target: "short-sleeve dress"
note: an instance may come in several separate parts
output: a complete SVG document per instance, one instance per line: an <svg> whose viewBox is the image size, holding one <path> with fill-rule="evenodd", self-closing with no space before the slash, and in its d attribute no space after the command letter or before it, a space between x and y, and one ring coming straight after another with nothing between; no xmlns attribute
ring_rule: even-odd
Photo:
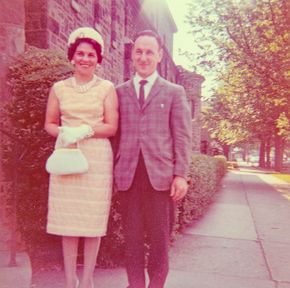
<svg viewBox="0 0 290 288"><path fill-rule="evenodd" d="M106 232L111 200L112 186L113 160L111 145L109 139L105 138L97 138L91 137L78 142L78 146L82 151L87 159L89 164L89 171L83 174L69 175L64 176L50 175L49 190L48 209L47 232L51 234L66 236L76 236L91 237L104 236ZM96 78L92 87L86 92L77 91L74 87L72 77L55 83L53 88L59 102L61 117L61 125L73 127L83 124L87 124L93 126L104 121L104 102L109 93L113 93L114 89L113 84L109 81L98 78Z"/></svg>

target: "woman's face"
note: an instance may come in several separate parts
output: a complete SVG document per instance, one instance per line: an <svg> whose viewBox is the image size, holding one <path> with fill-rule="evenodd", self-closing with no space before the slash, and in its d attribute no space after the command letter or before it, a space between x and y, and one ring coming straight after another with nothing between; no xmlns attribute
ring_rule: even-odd
<svg viewBox="0 0 290 288"><path fill-rule="evenodd" d="M96 68L98 61L98 57L96 52L92 45L88 43L84 42L82 42L77 47L72 60L74 61L75 73L86 76L92 75L94 72Z"/></svg>

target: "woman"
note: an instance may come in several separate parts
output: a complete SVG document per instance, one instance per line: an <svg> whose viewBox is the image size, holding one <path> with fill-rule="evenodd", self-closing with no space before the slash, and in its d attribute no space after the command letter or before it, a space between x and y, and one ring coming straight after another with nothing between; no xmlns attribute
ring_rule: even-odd
<svg viewBox="0 0 290 288"><path fill-rule="evenodd" d="M113 161L112 150L108 138L116 133L118 120L118 106L116 94L112 83L97 77L94 73L97 66L102 60L104 47L104 43L100 34L92 28L82 27L72 32L68 41L68 58L74 66L74 76L58 82L53 85L48 99L45 124L45 130L51 135L57 138L57 145L64 147L68 146L81 148L89 163L89 172L82 174L61 176L51 175L49 189L49 202L47 232L53 234L62 236L63 253L66 282L66 288L93 288L93 274L100 243L100 237L106 234L111 197L112 183L112 169ZM76 272L77 256L79 237L84 237L84 268L81 281L78 280Z"/></svg>

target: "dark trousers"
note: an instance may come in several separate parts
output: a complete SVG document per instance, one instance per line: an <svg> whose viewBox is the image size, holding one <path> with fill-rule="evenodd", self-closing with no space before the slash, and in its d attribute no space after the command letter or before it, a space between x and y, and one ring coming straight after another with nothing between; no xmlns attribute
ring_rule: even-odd
<svg viewBox="0 0 290 288"><path fill-rule="evenodd" d="M168 272L168 254L173 206L169 191L155 191L150 183L142 155L140 155L138 164L133 182L129 190L120 192L120 196L122 208L122 217L124 225L125 244L126 254L126 267L129 284L129 288L145 288L145 252L144 245L146 236L146 241L149 245L149 253L147 267L150 282L148 288L163 288Z"/></svg>

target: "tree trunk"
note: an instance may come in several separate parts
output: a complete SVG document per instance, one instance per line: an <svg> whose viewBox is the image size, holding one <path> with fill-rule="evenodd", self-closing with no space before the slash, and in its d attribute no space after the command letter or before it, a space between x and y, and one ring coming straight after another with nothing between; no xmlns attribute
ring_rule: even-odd
<svg viewBox="0 0 290 288"><path fill-rule="evenodd" d="M266 145L265 140L261 139L263 140L260 140L259 158L259 167L265 168L265 149Z"/></svg>
<svg viewBox="0 0 290 288"><path fill-rule="evenodd" d="M223 150L224 156L228 159L226 160L231 160L229 159L230 153L230 146L225 144L223 146Z"/></svg>
<svg viewBox="0 0 290 288"><path fill-rule="evenodd" d="M242 157L243 161L247 161L247 160L249 156L249 144L244 144L246 145L243 145L242 153Z"/></svg>
<svg viewBox="0 0 290 288"><path fill-rule="evenodd" d="M269 168L271 167L271 156L270 158L271 150L271 141L269 138L266 142L266 167Z"/></svg>
<svg viewBox="0 0 290 288"><path fill-rule="evenodd" d="M283 163L283 145L284 147L283 142L284 142L282 137L280 135L276 134L275 137L275 158L274 167L275 171L281 172L282 171Z"/></svg>

